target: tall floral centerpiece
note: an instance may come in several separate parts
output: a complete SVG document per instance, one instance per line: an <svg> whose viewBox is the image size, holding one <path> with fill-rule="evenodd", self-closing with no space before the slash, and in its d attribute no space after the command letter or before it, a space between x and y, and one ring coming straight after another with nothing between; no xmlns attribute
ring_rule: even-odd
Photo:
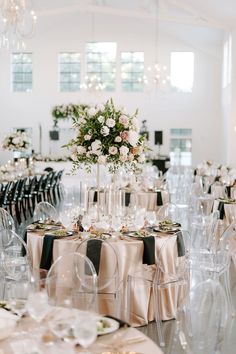
<svg viewBox="0 0 236 354"><path fill-rule="evenodd" d="M29 137L26 132L22 131L16 131L6 136L3 141L2 146L3 149L15 152L27 152L29 149L31 145L31 141Z"/></svg>
<svg viewBox="0 0 236 354"><path fill-rule="evenodd" d="M17 131L13 133L6 136L3 141L2 146L2 147L4 150L21 151L21 152L26 151L29 149L30 145L30 139L26 132Z"/></svg>
<svg viewBox="0 0 236 354"><path fill-rule="evenodd" d="M134 170L139 164L145 162L145 152L147 148L145 136L139 136L139 126L137 118L137 111L132 115L127 114L124 110L115 106L112 99L103 104L99 104L94 107L80 109L79 117L73 117L73 127L76 132L75 137L66 145L70 150L73 163L73 171L84 166L90 172L92 165L97 164L97 188L99 192L99 165L108 165L109 171L113 172L121 167Z"/></svg>
<svg viewBox="0 0 236 354"><path fill-rule="evenodd" d="M69 103L71 104L63 104L54 106L51 111L54 123L54 127L55 125L56 127L59 120L64 120L69 119L74 117L78 118L79 116L80 111L89 106L85 105L83 105L75 104Z"/></svg>

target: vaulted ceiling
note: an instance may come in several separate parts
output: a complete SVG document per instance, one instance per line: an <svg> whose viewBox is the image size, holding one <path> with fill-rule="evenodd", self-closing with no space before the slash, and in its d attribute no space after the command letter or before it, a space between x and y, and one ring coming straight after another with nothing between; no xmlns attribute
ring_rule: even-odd
<svg viewBox="0 0 236 354"><path fill-rule="evenodd" d="M228 30L236 25L236 0L49 0L36 0L34 3L39 16L48 15L54 16L58 14L74 12L91 12L109 15L116 15L122 17L136 17L142 19L149 19L157 17L162 21L195 25L200 26L211 27L219 29Z"/></svg>

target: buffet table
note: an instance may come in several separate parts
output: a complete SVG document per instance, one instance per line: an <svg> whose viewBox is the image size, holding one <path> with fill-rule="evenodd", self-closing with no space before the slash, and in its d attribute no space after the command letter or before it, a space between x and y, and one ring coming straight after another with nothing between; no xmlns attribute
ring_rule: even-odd
<svg viewBox="0 0 236 354"><path fill-rule="evenodd" d="M123 291L121 303L121 318L127 319L126 308L127 301L126 296L127 279L129 274L133 274L140 270L142 273L146 273L148 277L153 278L156 268L155 264L144 264L144 242L139 239L125 236L121 234L115 238L111 237L107 240L115 251L118 261L118 272L120 281L123 285ZM135 304L135 313L132 314L132 325L136 326L145 325L150 321L154 320L154 308L152 290L151 286L144 286L141 291L132 291L132 303ZM78 247L81 243L81 238L84 238L84 232L82 234L58 238L54 240L52 252L52 262L62 255L77 251ZM42 268L42 251L44 242L44 236L39 232L32 232L28 231L27 238L27 243L33 262L33 268ZM166 320L170 319L175 316L176 304L175 294L168 292L164 292L162 298L162 310L161 319ZM101 248L100 267L100 276L109 277L109 272L113 272L113 267L114 259L109 252L109 248L105 245ZM99 303L99 312L114 316L116 316L114 303L114 299L105 300L101 298L98 299ZM168 263L168 267L171 267L174 275L176 262L176 247L168 246L165 255L164 261ZM157 262L157 256L161 248L167 239L168 234L161 234L154 238L154 244L155 250L153 250L154 258L154 262ZM83 253L80 248L78 252ZM112 292L115 289L108 289ZM181 256L179 259L185 258ZM43 262L45 265L45 260Z"/></svg>

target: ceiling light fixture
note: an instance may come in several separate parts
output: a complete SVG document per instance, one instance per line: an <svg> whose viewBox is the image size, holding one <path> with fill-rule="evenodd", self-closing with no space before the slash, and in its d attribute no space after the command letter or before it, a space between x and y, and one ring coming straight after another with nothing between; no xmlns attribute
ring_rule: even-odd
<svg viewBox="0 0 236 354"><path fill-rule="evenodd" d="M34 34L36 25L37 17L33 8L31 0L0 0L0 49L3 48L20 50L25 48L25 39L32 37Z"/></svg>

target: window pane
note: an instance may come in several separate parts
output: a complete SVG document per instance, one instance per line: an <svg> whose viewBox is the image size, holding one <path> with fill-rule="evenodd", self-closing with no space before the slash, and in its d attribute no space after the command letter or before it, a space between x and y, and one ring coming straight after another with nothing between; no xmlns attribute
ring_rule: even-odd
<svg viewBox="0 0 236 354"><path fill-rule="evenodd" d="M170 151L171 163L174 164L186 165L187 166L191 165L192 153L192 129L172 128L174 129L170 129Z"/></svg>
<svg viewBox="0 0 236 354"><path fill-rule="evenodd" d="M121 75L122 89L125 91L141 91L143 90L143 86L144 64L144 53L142 52L122 52L121 55Z"/></svg>
<svg viewBox="0 0 236 354"><path fill-rule="evenodd" d="M95 42L91 43L87 43L86 48L86 54L87 76L87 84L89 88L98 89L102 87L107 91L113 91L115 88L115 80L116 74L115 76L116 64L116 43L110 42Z"/></svg>
<svg viewBox="0 0 236 354"><path fill-rule="evenodd" d="M32 91L32 53L12 53L12 88L13 92L28 92Z"/></svg>
<svg viewBox="0 0 236 354"><path fill-rule="evenodd" d="M70 92L79 91L80 89L80 54L78 53L60 53L59 56L59 88L61 92Z"/></svg>
<svg viewBox="0 0 236 354"><path fill-rule="evenodd" d="M193 85L194 79L194 53L192 52L172 52L171 55L171 85L177 90L183 92L192 92Z"/></svg>

